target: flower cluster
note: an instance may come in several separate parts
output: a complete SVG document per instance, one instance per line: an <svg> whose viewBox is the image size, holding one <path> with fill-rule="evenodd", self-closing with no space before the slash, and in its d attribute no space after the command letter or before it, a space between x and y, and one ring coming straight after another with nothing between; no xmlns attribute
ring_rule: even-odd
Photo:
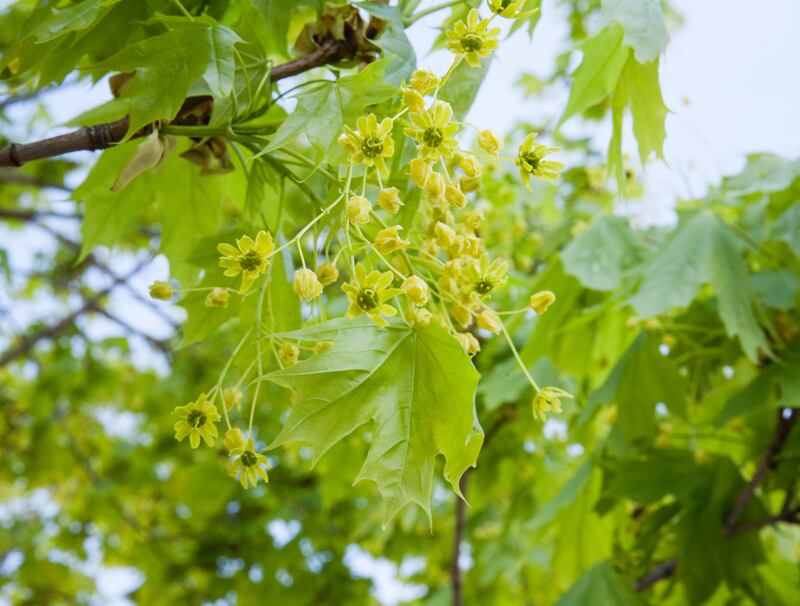
<svg viewBox="0 0 800 606"><path fill-rule="evenodd" d="M243 299L255 294L261 314L266 286L275 279L270 268L272 256L297 248L298 257L291 288L301 303L306 322L327 319L329 301L347 299L346 318L366 317L380 329L404 321L412 330L426 330L434 323L449 333L468 356L479 353L482 341L494 334L503 334L535 392L532 411L537 420L560 410L560 399L570 395L557 388L539 388L523 364L504 325L503 316L533 311L540 316L556 301L551 291L534 292L524 310L501 311L496 308L508 281L509 263L487 251L484 214L492 205L481 199L485 162L515 164L526 187L531 190L531 178L554 181L564 164L544 158L559 150L537 142L535 132L524 138L514 157L501 157L504 141L490 129L477 130L473 146L464 146L466 126L440 94L459 62L476 68L497 49L500 28L492 27L493 18L521 19L537 11L525 11L524 0L509 1L489 0L490 17L482 18L476 8L446 32L447 46L454 58L450 69L441 77L427 70L416 70L400 90L389 115L365 114L346 126L337 141L342 164L320 172L328 178L333 199L288 241L266 231L217 245L225 277L241 277L238 293ZM238 385L222 389L228 366L212 391L177 409L176 439L189 438L193 449L203 441L211 447L217 435L216 423L221 420L213 401L220 396L227 430L224 442L232 459L229 472L246 488L267 479L267 459L256 451L250 430L258 394L258 380L252 396L248 437L231 424L229 415L238 415L244 396ZM259 353L242 375L263 374L265 365L282 368L302 363L304 356L325 355L334 343L324 340L311 346L280 339L271 333L269 321L258 316L254 341ZM204 290L206 306L225 309L235 288L221 284ZM151 296L165 300L182 291L163 281L151 285ZM413 157L398 157L398 150L412 151ZM249 339L247 333L236 351ZM250 292L259 280L258 292Z"/></svg>

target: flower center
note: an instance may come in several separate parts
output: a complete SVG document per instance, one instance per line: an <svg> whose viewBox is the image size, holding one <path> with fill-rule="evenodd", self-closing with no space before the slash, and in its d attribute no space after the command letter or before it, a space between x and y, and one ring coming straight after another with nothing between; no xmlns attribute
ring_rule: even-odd
<svg viewBox="0 0 800 606"><path fill-rule="evenodd" d="M368 311L375 309L379 303L378 295L372 288L364 288L359 291L356 298L357 303L363 310Z"/></svg>
<svg viewBox="0 0 800 606"><path fill-rule="evenodd" d="M206 423L207 419L205 414L199 410L193 410L188 413L187 419L187 423L191 426L196 429L201 427Z"/></svg>
<svg viewBox="0 0 800 606"><path fill-rule="evenodd" d="M435 148L439 146L442 142L444 137L441 130L437 127L433 126L426 129L423 134L423 141L428 147Z"/></svg>
<svg viewBox="0 0 800 606"><path fill-rule="evenodd" d="M244 271L252 271L256 270L261 266L263 259L259 253L255 250L250 250L242 255L239 262L241 267Z"/></svg>
<svg viewBox="0 0 800 606"><path fill-rule="evenodd" d="M484 278L477 281L474 285L475 291L482 295L489 294L493 289L493 283L489 280Z"/></svg>
<svg viewBox="0 0 800 606"><path fill-rule="evenodd" d="M478 52L483 48L484 44L482 37L478 34L472 33L467 33L462 37L460 42L463 50L467 52Z"/></svg>
<svg viewBox="0 0 800 606"><path fill-rule="evenodd" d="M254 452L247 450L240 455L240 460L243 466L248 467L254 466L257 462L257 458Z"/></svg>
<svg viewBox="0 0 800 606"><path fill-rule="evenodd" d="M541 159L533 152L522 153L521 156L522 161L530 166L532 171L538 169Z"/></svg>
<svg viewBox="0 0 800 606"><path fill-rule="evenodd" d="M382 153L384 148L383 139L371 136L364 139L361 145L361 150L364 156L368 158L374 158L378 156Z"/></svg>

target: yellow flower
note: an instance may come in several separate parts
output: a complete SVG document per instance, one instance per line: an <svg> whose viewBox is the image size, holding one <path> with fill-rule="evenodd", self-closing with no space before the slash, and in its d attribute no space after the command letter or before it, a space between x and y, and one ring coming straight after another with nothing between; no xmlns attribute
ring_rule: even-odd
<svg viewBox="0 0 800 606"><path fill-rule="evenodd" d="M387 255L397 250L407 247L409 242L400 238L399 232L403 229L401 225L395 225L380 230L376 235L374 242L375 248L382 254Z"/></svg>
<svg viewBox="0 0 800 606"><path fill-rule="evenodd" d="M436 239L436 243L444 248L449 248L456 242L456 233L453 228L446 224L438 221L434 226L434 234Z"/></svg>
<svg viewBox="0 0 800 606"><path fill-rule="evenodd" d="M244 396L243 392L237 387L228 387L223 392L223 402L227 410L239 409Z"/></svg>
<svg viewBox="0 0 800 606"><path fill-rule="evenodd" d="M564 164L560 162L543 160L543 158L551 153L559 151L559 149L546 146L535 142L537 133L531 133L524 140L518 151L516 163L520 168L520 175L528 190L531 190L530 181L531 176L537 177L547 181L552 181L558 179L558 172L564 168Z"/></svg>
<svg viewBox="0 0 800 606"><path fill-rule="evenodd" d="M207 295L204 302L205 306L215 308L226 308L228 304L230 296L229 292L225 288L215 287Z"/></svg>
<svg viewBox="0 0 800 606"><path fill-rule="evenodd" d="M296 344L289 342L284 342L279 349L278 356L281 363L285 366L290 366L296 364L299 358L300 351L298 346Z"/></svg>
<svg viewBox="0 0 800 606"><path fill-rule="evenodd" d="M479 327L490 332L497 334L502 331L503 325L501 320L497 313L490 309L484 309L476 316L476 320Z"/></svg>
<svg viewBox="0 0 800 606"><path fill-rule="evenodd" d="M293 283L293 288L296 294L304 301L310 301L320 296L323 291L323 286L314 271L306 268L302 268L295 271Z"/></svg>
<svg viewBox="0 0 800 606"><path fill-rule="evenodd" d="M170 284L164 281L154 281L149 287L149 294L151 298L162 300L170 300L173 294L173 290Z"/></svg>
<svg viewBox="0 0 800 606"><path fill-rule="evenodd" d="M473 356L481 350L480 344L473 334L469 333L456 332L454 335L456 339L459 343L466 354L471 357Z"/></svg>
<svg viewBox="0 0 800 606"><path fill-rule="evenodd" d="M457 185L448 184L445 189L445 198L449 205L452 207L460 209L466 205L466 198L464 194Z"/></svg>
<svg viewBox="0 0 800 606"><path fill-rule="evenodd" d="M488 6L493 13L502 17L514 19L522 19L536 14L540 8L534 8L527 11L521 9L527 0L488 0Z"/></svg>
<svg viewBox="0 0 800 606"><path fill-rule="evenodd" d="M480 132L477 141L479 146L485 151L493 155L497 155L503 146L503 140L495 133L491 130L487 129Z"/></svg>
<svg viewBox="0 0 800 606"><path fill-rule="evenodd" d="M454 303L451 310L453 317L462 328L467 328L472 322L473 315L471 310L467 306L460 303Z"/></svg>
<svg viewBox="0 0 800 606"><path fill-rule="evenodd" d="M348 153L351 162L368 166L374 166L382 173L387 174L388 170L384 159L391 157L394 153L394 143L391 133L394 122L389 118L384 118L379 124L374 114L357 118L355 131L348 126L344 127L345 132L339 136L338 141L341 147Z"/></svg>
<svg viewBox="0 0 800 606"><path fill-rule="evenodd" d="M478 209L472 211L463 217L463 223L466 227L474 232L476 232L481 228L482 222L484 218L482 210Z"/></svg>
<svg viewBox="0 0 800 606"><path fill-rule="evenodd" d="M395 187L389 187L381 190L378 196L377 201L378 206L383 209L392 214L394 214L398 212L403 204L399 197L399 190Z"/></svg>
<svg viewBox="0 0 800 606"><path fill-rule="evenodd" d="M347 200L346 207L346 214L349 220L353 224L366 224L369 220L370 213L372 209L370 201L365 196L353 196Z"/></svg>
<svg viewBox="0 0 800 606"><path fill-rule="evenodd" d="M411 88L402 88L402 97L405 104L411 112L419 112L424 110L425 106L425 102L423 96L415 90Z"/></svg>
<svg viewBox="0 0 800 606"><path fill-rule="evenodd" d="M445 181L443 175L435 172L431 174L425 187L430 199L436 201L442 198L445 192Z"/></svg>
<svg viewBox="0 0 800 606"><path fill-rule="evenodd" d="M440 85L440 80L433 72L426 70L417 70L412 74L409 84L423 95L436 88Z"/></svg>
<svg viewBox="0 0 800 606"><path fill-rule="evenodd" d="M365 312L379 327L384 327L389 324L383 316L395 317L397 310L385 302L402 293L402 289L390 288L393 278L391 272L380 272L375 270L367 274L362 264L358 263L356 267L356 275L353 281L342 285L342 289L346 294L350 303L345 317L354 318Z"/></svg>
<svg viewBox="0 0 800 606"><path fill-rule="evenodd" d="M475 156L468 155L462 157L459 163L460 168L470 177L479 177L482 171L482 166Z"/></svg>
<svg viewBox="0 0 800 606"><path fill-rule="evenodd" d="M442 156L449 158L458 150L458 143L453 136L459 129L458 123L452 122L453 110L449 103L438 100L433 102L427 110L409 114L410 121L404 130L405 134L418 142L418 150L419 156L432 162L438 161Z"/></svg>
<svg viewBox="0 0 800 606"><path fill-rule="evenodd" d="M545 290L546 291L541 291L534 294L530 297L530 308L539 315L544 314L547 310L556 300L555 294L551 291Z"/></svg>
<svg viewBox="0 0 800 606"><path fill-rule="evenodd" d="M412 328L420 329L424 329L428 327L432 318L432 315L430 311L424 308L412 306L409 306L404 313L404 318L409 326Z"/></svg>
<svg viewBox="0 0 800 606"><path fill-rule="evenodd" d="M478 9L472 9L468 15L466 24L461 20L455 23L453 29L446 32L446 36L449 40L446 46L458 59L464 58L471 67L476 68L480 67L480 59L489 57L498 45L497 36L502 32L500 28L487 29L490 23L488 19L481 21Z"/></svg>
<svg viewBox="0 0 800 606"><path fill-rule="evenodd" d="M218 264L225 269L224 276L232 277L242 274L241 293L247 292L260 274L264 274L269 264L269 257L275 248L271 234L261 230L257 235L255 241L246 235L236 240L237 247L226 243L220 243L217 248L222 255Z"/></svg>
<svg viewBox="0 0 800 606"><path fill-rule="evenodd" d="M248 438L245 443L230 450L230 454L235 457L228 470L229 475L233 477L239 476L239 480L243 488L247 490L248 486L256 487L259 477L266 483L269 481L266 469L269 465L267 458L262 454L256 452L254 442L252 438Z"/></svg>
<svg viewBox="0 0 800 606"><path fill-rule="evenodd" d="M429 163L429 162L421 158L415 158L410 161L409 168L409 173L414 184L421 188L425 187L433 172L432 168Z"/></svg>
<svg viewBox="0 0 800 606"><path fill-rule="evenodd" d="M532 402L532 410L534 418L543 422L546 421L548 412L561 413L561 405L560 398L572 398L573 396L567 392L561 389L553 387L546 387L539 391L535 396Z"/></svg>
<svg viewBox="0 0 800 606"><path fill-rule="evenodd" d="M174 424L175 436L178 441L182 441L185 437L189 436L190 444L193 449L198 447L202 438L208 446L212 447L218 434L215 424L221 418L213 404L207 400L206 394L202 393L198 397L196 401L177 407L173 410L173 414L182 418Z"/></svg>
<svg viewBox="0 0 800 606"><path fill-rule="evenodd" d="M487 297L504 285L507 279L506 275L508 263L499 259L494 260L490 265L487 257L483 256L480 260L474 260L466 266L463 272L463 281L467 283L470 290L481 298Z"/></svg>
<svg viewBox="0 0 800 606"><path fill-rule="evenodd" d="M244 447L245 443L244 437L240 429L236 428L231 428L224 433L223 443L229 452L235 449Z"/></svg>
<svg viewBox="0 0 800 606"><path fill-rule="evenodd" d="M338 270L334 263L326 262L320 265L316 270L316 275L319 281L324 287L334 283L338 280L339 276Z"/></svg>
<svg viewBox="0 0 800 606"><path fill-rule="evenodd" d="M402 284L402 289L409 300L414 304L420 306L426 305L428 301L429 291L427 283L421 278L415 275L412 275L405 279Z"/></svg>

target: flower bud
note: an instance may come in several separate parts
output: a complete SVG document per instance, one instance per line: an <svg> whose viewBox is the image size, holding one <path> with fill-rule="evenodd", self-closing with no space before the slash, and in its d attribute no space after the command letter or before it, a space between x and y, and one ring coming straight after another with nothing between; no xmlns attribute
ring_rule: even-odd
<svg viewBox="0 0 800 606"><path fill-rule="evenodd" d="M302 268L295 271L293 288L296 294L302 299L306 301L310 301L322 294L323 290L323 286L314 271L306 268Z"/></svg>
<svg viewBox="0 0 800 606"><path fill-rule="evenodd" d="M460 209L466 205L466 198L465 196L457 185L448 184L445 189L445 198L449 205L452 207Z"/></svg>
<svg viewBox="0 0 800 606"><path fill-rule="evenodd" d="M411 112L422 112L425 108L425 102L423 96L415 90L411 88L402 88L402 97L405 104Z"/></svg>
<svg viewBox="0 0 800 606"><path fill-rule="evenodd" d="M481 175L482 170L482 166L475 156L464 156L459 163L460 168L470 177L477 177Z"/></svg>
<svg viewBox="0 0 800 606"><path fill-rule="evenodd" d="M476 320L479 327L492 333L497 334L502 331L503 325L501 320L497 313L489 309L485 309L476 316Z"/></svg>
<svg viewBox="0 0 800 606"><path fill-rule="evenodd" d="M224 435L223 443L229 452L236 449L242 449L245 445L245 439L240 429L236 428L230 428Z"/></svg>
<svg viewBox="0 0 800 606"><path fill-rule="evenodd" d="M428 194L432 200L438 200L444 195L445 189L445 181L443 176L439 173L433 172L430 176L425 187Z"/></svg>
<svg viewBox="0 0 800 606"><path fill-rule="evenodd" d="M409 168L409 173L412 180L416 186L421 188L425 187L433 171L429 163L422 158L415 158L410 161Z"/></svg>
<svg viewBox="0 0 800 606"><path fill-rule="evenodd" d="M434 227L435 238L438 245L447 248L451 247L456 241L456 233L453 228L446 224L441 222L437 222Z"/></svg>
<svg viewBox="0 0 800 606"><path fill-rule="evenodd" d="M399 190L395 187L391 187L382 189L378 196L377 203L379 207L392 214L394 214L398 212L403 204L399 198Z"/></svg>
<svg viewBox="0 0 800 606"><path fill-rule="evenodd" d="M363 196L353 196L347 200L346 207L346 213L349 220L352 224L361 225L366 224L369 220L370 212L372 208L371 204L367 198Z"/></svg>
<svg viewBox="0 0 800 606"><path fill-rule="evenodd" d="M324 287L334 283L338 280L339 276L338 270L334 264L326 261L316 268L316 275L319 281Z"/></svg>
<svg viewBox="0 0 800 606"><path fill-rule="evenodd" d="M451 313L458 324L463 328L468 327L472 321L472 313L468 307L459 303L455 303L452 308Z"/></svg>
<svg viewBox="0 0 800 606"><path fill-rule="evenodd" d="M412 275L404 280L402 284L402 289L410 301L414 304L420 306L424 306L428 300L428 285L423 279L415 275Z"/></svg>
<svg viewBox="0 0 800 606"><path fill-rule="evenodd" d="M480 351L480 344L476 338L470 333L457 332L454 335L457 340L466 354L471 357Z"/></svg>
<svg viewBox="0 0 800 606"><path fill-rule="evenodd" d="M298 362L300 350L296 344L289 342L284 342L279 349L278 356L281 363L285 366L290 366Z"/></svg>
<svg viewBox="0 0 800 606"><path fill-rule="evenodd" d="M421 307L410 306L404 313L404 317L408 325L413 328L420 329L424 329L428 327L432 318L432 315L430 311Z"/></svg>
<svg viewBox="0 0 800 606"><path fill-rule="evenodd" d="M334 345L334 341L319 341L314 344L314 354L319 355L327 351Z"/></svg>
<svg viewBox="0 0 800 606"><path fill-rule="evenodd" d="M481 177L471 177L465 176L460 179L459 182L462 191L466 193L477 191L481 188Z"/></svg>
<svg viewBox="0 0 800 606"><path fill-rule="evenodd" d="M399 233L402 228L399 224L381 230L377 233L374 242L375 248L381 253L385 255L405 247L409 245L409 241L401 239Z"/></svg>
<svg viewBox="0 0 800 606"><path fill-rule="evenodd" d="M244 393L237 387L228 387L223 392L223 401L226 408L229 411L240 408Z"/></svg>
<svg viewBox="0 0 800 606"><path fill-rule="evenodd" d="M410 85L419 92L424 95L433 89L439 86L440 80L435 74L427 70L416 70L412 75L410 79Z"/></svg>
<svg viewBox="0 0 800 606"><path fill-rule="evenodd" d="M476 233L480 228L482 224L483 218L483 213L480 209L476 209L467 214L463 219L463 222L466 227Z"/></svg>
<svg viewBox="0 0 800 606"><path fill-rule="evenodd" d="M480 147L487 152L493 155L497 155L503 146L502 140L491 130L487 129L480 132L477 140Z"/></svg>
<svg viewBox="0 0 800 606"><path fill-rule="evenodd" d="M149 287L149 294L151 298L162 300L167 300L171 299L173 292L171 285L167 282L163 281L154 281Z"/></svg>
<svg viewBox="0 0 800 606"><path fill-rule="evenodd" d="M546 290L538 292L531 296L530 301L530 308L539 315L544 314L551 305L555 302L556 298L555 294L551 291Z"/></svg>
<svg viewBox="0 0 800 606"><path fill-rule="evenodd" d="M230 296L229 292L225 288L215 287L208 294L205 299L205 306L215 308L226 308L228 304Z"/></svg>

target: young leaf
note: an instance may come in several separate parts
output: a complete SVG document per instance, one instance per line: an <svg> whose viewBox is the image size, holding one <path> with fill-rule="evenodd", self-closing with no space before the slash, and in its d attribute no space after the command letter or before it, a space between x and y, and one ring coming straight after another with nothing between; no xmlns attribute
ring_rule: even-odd
<svg viewBox="0 0 800 606"><path fill-rule="evenodd" d="M559 122L561 124L571 117L601 102L613 92L630 52L629 48L623 44L623 28L617 24L612 24L581 44L579 48L583 53L582 62L573 74L573 82L566 108Z"/></svg>
<svg viewBox="0 0 800 606"><path fill-rule="evenodd" d="M637 59L642 63L653 62L664 50L669 40L669 36L664 22L664 18L659 0L602 0L602 9L605 19L609 22L617 22L624 27L625 34L624 38L625 44L633 48Z"/></svg>
<svg viewBox="0 0 800 606"><path fill-rule="evenodd" d="M336 342L330 350L287 368L267 374L263 378L293 390L299 399L291 407L288 420L270 448L294 441L307 442L314 451L313 464L334 444L371 421L372 442L365 461L355 481L372 480L377 484L385 503L385 524L407 503L417 503L431 519L430 503L435 458L438 453L445 456L444 476L456 492L462 472L474 465L483 437L474 414L474 395L479 375L454 339L435 325L424 331L414 331L396 324L383 331L367 320L335 320L278 337L307 341L330 340Z"/></svg>
<svg viewBox="0 0 800 606"><path fill-rule="evenodd" d="M637 140L640 159L644 166L652 151L659 158L663 160L663 143L666 136L665 122L668 110L663 101L659 80L659 62L657 58L651 62L643 64L631 56L627 62L622 75L628 87L630 101L633 120L633 131Z"/></svg>

